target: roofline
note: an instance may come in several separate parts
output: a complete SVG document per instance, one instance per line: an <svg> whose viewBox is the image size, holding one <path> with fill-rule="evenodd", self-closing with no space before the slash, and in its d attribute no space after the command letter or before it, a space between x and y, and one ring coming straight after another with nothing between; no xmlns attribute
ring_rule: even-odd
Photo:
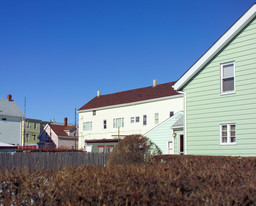
<svg viewBox="0 0 256 206"><path fill-rule="evenodd" d="M153 102L155 101L159 101L168 99L172 99L184 96L180 94L177 95L174 95L168 96L157 98L146 100L133 102L121 104L117 104L109 106L99 107L97 107L89 109L79 110L77 111L78 113L92 111L98 109L96 110L101 110L114 108L119 107L123 107L127 106L140 104Z"/></svg>
<svg viewBox="0 0 256 206"><path fill-rule="evenodd" d="M233 24L210 48L197 60L198 61L187 70L183 75L173 86L174 90L180 90L194 75L198 72L215 56L216 56L219 51L224 48L226 44L232 40L245 26L255 18L256 14L256 4L254 4Z"/></svg>

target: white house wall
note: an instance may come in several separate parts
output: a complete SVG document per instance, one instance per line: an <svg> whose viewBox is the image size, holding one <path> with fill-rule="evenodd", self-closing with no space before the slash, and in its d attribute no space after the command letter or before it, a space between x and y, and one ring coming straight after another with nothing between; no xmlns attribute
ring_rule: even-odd
<svg viewBox="0 0 256 206"><path fill-rule="evenodd" d="M21 118L9 117L0 116L0 142L3 142L8 144L21 145ZM6 120L3 120L3 118L6 118Z"/></svg>
<svg viewBox="0 0 256 206"><path fill-rule="evenodd" d="M148 102L131 104L123 106L113 107L101 109L96 109L96 115L93 115L93 110L87 111L79 111L79 148L84 148L84 143L85 139L87 140L100 139L113 139L117 137L118 133L118 128L113 128L113 118L124 118L124 127L120 127L120 135L123 136L133 134L143 134L156 126L155 121L155 114L158 113L159 115L159 119L158 124L164 121L170 117L170 112L174 112L175 115L178 111L183 111L183 99L182 95L172 96L172 97L154 101ZM92 131L83 131L83 122L92 122ZM143 125L143 116L147 114L147 125ZM103 124L104 119L107 121L107 129L104 129ZM131 123L131 117L135 117L135 123ZM139 115L140 121L136 124L136 119Z"/></svg>

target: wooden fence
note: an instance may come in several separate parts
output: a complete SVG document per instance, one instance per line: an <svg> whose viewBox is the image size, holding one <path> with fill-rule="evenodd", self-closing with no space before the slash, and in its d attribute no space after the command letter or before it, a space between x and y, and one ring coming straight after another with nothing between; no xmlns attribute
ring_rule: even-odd
<svg viewBox="0 0 256 206"><path fill-rule="evenodd" d="M35 169L54 170L58 168L62 168L66 166L94 165L99 166L105 165L109 157L109 153L96 153L74 152L30 152L32 153L27 152L25 153L21 152L17 152L13 154L9 153L0 153L0 170L10 169L14 168L18 169L26 167L30 169Z"/></svg>

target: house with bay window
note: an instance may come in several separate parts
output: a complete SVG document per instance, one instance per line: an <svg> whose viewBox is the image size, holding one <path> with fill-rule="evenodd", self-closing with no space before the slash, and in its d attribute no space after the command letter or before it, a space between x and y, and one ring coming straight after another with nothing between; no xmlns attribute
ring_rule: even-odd
<svg viewBox="0 0 256 206"><path fill-rule="evenodd" d="M174 85L174 89L178 92L183 93L184 99L184 153L192 155L228 155L251 156L256 156L256 53L256 3L232 25L212 46Z"/></svg>
<svg viewBox="0 0 256 206"><path fill-rule="evenodd" d="M177 113L183 110L183 96L173 89L174 82L160 84L159 85L155 79L152 86L114 93L110 94L102 95L100 91L97 92L97 96L83 106L78 110L79 116L79 148L84 149L88 152L111 152L121 139L128 135L135 134L139 134L143 135L158 125ZM166 145L169 143L166 139Z"/></svg>

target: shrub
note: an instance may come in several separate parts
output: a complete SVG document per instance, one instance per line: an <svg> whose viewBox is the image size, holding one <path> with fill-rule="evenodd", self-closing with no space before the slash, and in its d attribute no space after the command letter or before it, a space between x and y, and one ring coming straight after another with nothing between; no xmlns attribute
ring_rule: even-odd
<svg viewBox="0 0 256 206"><path fill-rule="evenodd" d="M152 157L156 155L160 155L161 154L161 150L151 141L148 138L141 135L129 135L124 138L124 139L120 141L114 150L110 155L107 165L108 166L121 164L126 165L137 163L150 162Z"/></svg>
<svg viewBox="0 0 256 206"><path fill-rule="evenodd" d="M170 156L169 161L166 155L166 163L160 163L128 165L120 165L113 167L97 167L93 166L71 167L56 171L40 171L24 169L20 170L11 170L0 173L0 205L73 205L71 206L80 205L143 205L189 205L256 205L256 186L255 182L256 166L256 158L222 157L213 157L187 156L183 156Z"/></svg>

